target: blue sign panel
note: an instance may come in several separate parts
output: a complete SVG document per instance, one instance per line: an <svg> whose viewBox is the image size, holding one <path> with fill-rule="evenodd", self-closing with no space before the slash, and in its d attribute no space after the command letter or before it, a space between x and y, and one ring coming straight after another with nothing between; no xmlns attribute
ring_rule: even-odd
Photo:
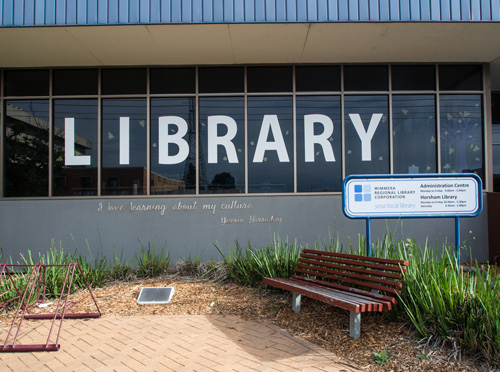
<svg viewBox="0 0 500 372"><path fill-rule="evenodd" d="M440 174L438 175L359 175L347 177L343 183L343 206L344 214L350 218L388 218L411 217L471 217L480 214L482 209L482 181L476 174Z"/></svg>

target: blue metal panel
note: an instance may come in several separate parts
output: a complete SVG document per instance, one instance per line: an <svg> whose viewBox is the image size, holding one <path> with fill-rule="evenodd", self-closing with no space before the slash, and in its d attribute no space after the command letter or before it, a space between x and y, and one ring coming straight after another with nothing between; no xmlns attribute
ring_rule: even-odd
<svg viewBox="0 0 500 372"><path fill-rule="evenodd" d="M108 23L111 24L117 24L119 19L119 5L118 0L109 0L108 3L108 10L107 8L108 14Z"/></svg>
<svg viewBox="0 0 500 372"><path fill-rule="evenodd" d="M451 0L451 20L461 20L461 7L460 0Z"/></svg>
<svg viewBox="0 0 500 372"><path fill-rule="evenodd" d="M378 1L379 0L369 0L369 19L381 19L381 7L385 5L385 6L387 10L388 4L386 0L382 0ZM386 10L386 14L388 13Z"/></svg>
<svg viewBox="0 0 500 372"><path fill-rule="evenodd" d="M24 24L27 25L34 25L34 20L35 16L34 11L34 0L25 0L24 9L25 7L24 16Z"/></svg>
<svg viewBox="0 0 500 372"><path fill-rule="evenodd" d="M224 11L223 4L223 0L212 0L213 12L213 21L218 23L222 23L223 21L223 9Z"/></svg>
<svg viewBox="0 0 500 372"><path fill-rule="evenodd" d="M432 21L439 21L441 18L441 2L438 0L430 0L431 22Z"/></svg>
<svg viewBox="0 0 500 372"><path fill-rule="evenodd" d="M410 4L409 0L401 0L400 3L400 20L403 21L410 21L411 17L410 12Z"/></svg>
<svg viewBox="0 0 500 372"><path fill-rule="evenodd" d="M348 0L348 20L353 21L359 21L359 4L358 0Z"/></svg>
<svg viewBox="0 0 500 372"><path fill-rule="evenodd" d="M234 0L234 22L236 22L241 23L245 21L245 4L244 0Z"/></svg>
<svg viewBox="0 0 500 372"><path fill-rule="evenodd" d="M429 21L431 20L431 16L430 11L431 13L430 4L430 0L421 0L420 13L420 20L425 21Z"/></svg>
<svg viewBox="0 0 500 372"><path fill-rule="evenodd" d="M500 21L500 2L496 0L0 0L0 27L19 26L90 25L136 24L204 23L307 22L388 22L412 21L417 22L479 22Z"/></svg>
<svg viewBox="0 0 500 372"><path fill-rule="evenodd" d="M339 16L338 20L343 22L349 20L349 5L348 0L338 0L338 12Z"/></svg>
<svg viewBox="0 0 500 372"><path fill-rule="evenodd" d="M334 0L328 0L328 12L329 20L332 21L337 21L339 20L338 5L338 1Z"/></svg>
<svg viewBox="0 0 500 372"><path fill-rule="evenodd" d="M302 22L306 22L307 20L307 0L297 0L297 16L296 21Z"/></svg>
<svg viewBox="0 0 500 372"><path fill-rule="evenodd" d="M481 16L485 19L491 19L491 12L490 1L486 0L481 0Z"/></svg>
<svg viewBox="0 0 500 372"><path fill-rule="evenodd" d="M169 22L174 23L181 23L182 19L182 11L181 0L171 0L171 13L170 17L171 17Z"/></svg>
<svg viewBox="0 0 500 372"><path fill-rule="evenodd" d="M379 3L379 17L381 21L389 21L390 19L390 4L389 0L381 0L377 3ZM375 3L377 2L375 1L374 1Z"/></svg>
<svg viewBox="0 0 500 372"><path fill-rule="evenodd" d="M96 0L89 0L89 2L87 12L87 21L89 25L94 25L98 23L98 1ZM86 1L82 0L81 0L83 4Z"/></svg>
<svg viewBox="0 0 500 372"><path fill-rule="evenodd" d="M461 7L461 20L470 19L471 19L471 16L470 1L460 1Z"/></svg>
<svg viewBox="0 0 500 372"><path fill-rule="evenodd" d="M266 21L265 8L265 0L255 0L255 21L258 22L264 22Z"/></svg>
<svg viewBox="0 0 500 372"><path fill-rule="evenodd" d="M390 0L390 18L391 20L395 20L400 19L400 6L399 1L395 0Z"/></svg>
<svg viewBox="0 0 500 372"><path fill-rule="evenodd" d="M307 20L310 21L314 19L317 20L318 11L317 10L317 5L316 0L307 0Z"/></svg>
<svg viewBox="0 0 500 372"><path fill-rule="evenodd" d="M279 22L285 22L287 21L286 6L286 0L276 0L276 21Z"/></svg>
<svg viewBox="0 0 500 372"><path fill-rule="evenodd" d="M150 5L149 14L150 12L150 23L155 24L160 23L161 21L161 5L160 0L151 0Z"/></svg>
<svg viewBox="0 0 500 372"><path fill-rule="evenodd" d="M171 5L170 1L166 0L161 0L160 9L161 13L160 20L161 18L161 23L170 23L171 21Z"/></svg>
<svg viewBox="0 0 500 372"><path fill-rule="evenodd" d="M416 21L420 20L421 15L420 14L420 4L419 0L410 0L410 18L412 21Z"/></svg>
<svg viewBox="0 0 500 372"><path fill-rule="evenodd" d="M108 4L105 2L99 1L97 5L97 24L103 24L107 23L108 15Z"/></svg>
<svg viewBox="0 0 500 372"><path fill-rule="evenodd" d="M359 0L358 3L358 8L359 20L362 21L369 21L370 19L369 4L368 0Z"/></svg>
<svg viewBox="0 0 500 372"><path fill-rule="evenodd" d="M441 20L443 21L447 21L451 20L451 6L450 2L446 1L440 1L441 7Z"/></svg>
<svg viewBox="0 0 500 372"><path fill-rule="evenodd" d="M191 0L182 0L181 5L181 23L192 23L192 5Z"/></svg>
<svg viewBox="0 0 500 372"><path fill-rule="evenodd" d="M276 6L275 0L265 0L265 21L268 22L272 22L276 21Z"/></svg>
<svg viewBox="0 0 500 372"><path fill-rule="evenodd" d="M500 2L498 1L492 1L490 2L491 6L491 20L494 21L500 21Z"/></svg>

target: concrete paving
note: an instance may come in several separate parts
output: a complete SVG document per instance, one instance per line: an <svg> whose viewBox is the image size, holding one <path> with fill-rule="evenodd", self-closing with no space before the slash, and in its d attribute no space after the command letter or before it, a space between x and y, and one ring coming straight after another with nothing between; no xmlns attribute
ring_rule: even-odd
<svg viewBox="0 0 500 372"><path fill-rule="evenodd" d="M358 370L342 361L333 354L309 342L294 336L276 326L264 321L248 321L236 316L215 316L186 315L177 316L105 317L87 320L65 320L59 340L60 350L51 352L0 353L0 365L2 371L166 371L259 371L350 372ZM51 322L45 320L25 321L19 339L21 344L46 344ZM7 329L1 327L1 342L5 341ZM55 342L57 329L52 332L51 343Z"/></svg>

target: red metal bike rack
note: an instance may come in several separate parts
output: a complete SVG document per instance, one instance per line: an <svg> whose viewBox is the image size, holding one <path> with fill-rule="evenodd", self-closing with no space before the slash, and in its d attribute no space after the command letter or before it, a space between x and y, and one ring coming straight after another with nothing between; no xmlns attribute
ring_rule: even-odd
<svg viewBox="0 0 500 372"><path fill-rule="evenodd" d="M101 314L98 304L78 263L73 263L62 265L47 265L43 264L25 265L0 263L0 281L4 288L9 287L11 292L15 292L14 296L0 304L1 308L18 299L19 303L10 328L4 342L0 347L0 352L58 351L60 347L59 340L64 319L76 319L99 318ZM52 301L56 308L53 313L36 313L34 309L40 309L46 300L47 268L54 267L66 268L65 278L61 288L61 293ZM53 319L45 343L37 344L23 344L19 341L21 328L25 319ZM70 301L69 300L75 274L81 276L88 291L82 298ZM67 312L90 297L97 311L92 313L79 312L77 313ZM15 277L22 278L24 289L21 294L20 284L16 284ZM58 330L55 342L50 342L54 330ZM56 319L61 321L56 325Z"/></svg>

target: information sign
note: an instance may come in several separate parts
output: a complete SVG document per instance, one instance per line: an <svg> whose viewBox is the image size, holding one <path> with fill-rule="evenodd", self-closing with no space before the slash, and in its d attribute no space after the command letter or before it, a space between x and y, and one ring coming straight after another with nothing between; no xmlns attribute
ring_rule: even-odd
<svg viewBox="0 0 500 372"><path fill-rule="evenodd" d="M350 218L387 218L410 217L472 217L480 214L482 209L482 181L476 174L440 174L438 175L396 175L350 176L345 179L343 185L343 200L344 214Z"/></svg>

